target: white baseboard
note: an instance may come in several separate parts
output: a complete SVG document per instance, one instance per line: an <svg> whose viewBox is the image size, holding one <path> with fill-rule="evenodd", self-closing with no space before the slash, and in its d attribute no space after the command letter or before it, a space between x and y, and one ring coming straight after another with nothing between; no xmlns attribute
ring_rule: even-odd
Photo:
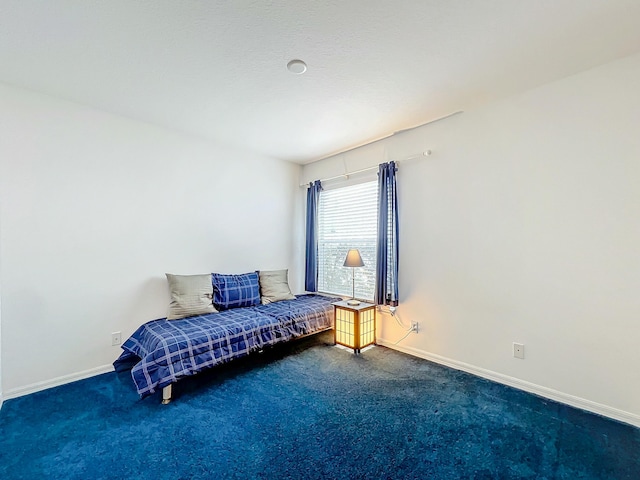
<svg viewBox="0 0 640 480"><path fill-rule="evenodd" d="M83 371L58 377L52 379L34 383L24 386L8 390L3 396L5 400L15 398L65 384L84 379L101 374L114 371L114 366L109 364Z"/></svg>
<svg viewBox="0 0 640 480"><path fill-rule="evenodd" d="M450 359L439 355L423 351L415 348L397 345L384 339L377 339L376 343L380 345L459 370L531 393L565 404L636 426L640 428L640 415L638 415L595 402L522 380L469 364Z"/></svg>

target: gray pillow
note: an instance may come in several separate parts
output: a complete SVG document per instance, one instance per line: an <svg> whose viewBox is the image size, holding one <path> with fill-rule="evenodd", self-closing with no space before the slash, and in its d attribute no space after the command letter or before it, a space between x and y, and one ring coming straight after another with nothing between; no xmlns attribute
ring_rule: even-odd
<svg viewBox="0 0 640 480"><path fill-rule="evenodd" d="M261 304L267 304L278 301L294 299L296 298L292 293L288 284L288 269L272 271L259 271L259 277L261 300Z"/></svg>
<svg viewBox="0 0 640 480"><path fill-rule="evenodd" d="M198 315L217 312L212 303L213 293L212 279L210 274L195 275L175 275L166 273L171 297L167 319L172 320Z"/></svg>

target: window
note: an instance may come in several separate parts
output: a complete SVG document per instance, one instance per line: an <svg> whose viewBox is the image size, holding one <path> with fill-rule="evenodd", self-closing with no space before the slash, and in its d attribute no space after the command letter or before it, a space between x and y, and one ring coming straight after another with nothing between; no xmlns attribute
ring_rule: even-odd
<svg viewBox="0 0 640 480"><path fill-rule="evenodd" d="M364 183L321 192L318 207L318 288L320 292L352 296L352 272L355 276L355 297L366 300L372 300L374 295L376 268L377 213L377 181ZM347 252L351 247L359 250L364 263L364 267L352 269L343 265Z"/></svg>

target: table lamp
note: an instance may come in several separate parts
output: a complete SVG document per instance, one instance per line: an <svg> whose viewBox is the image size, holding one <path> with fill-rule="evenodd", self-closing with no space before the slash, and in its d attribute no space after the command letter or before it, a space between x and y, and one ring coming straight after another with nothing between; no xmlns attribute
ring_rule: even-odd
<svg viewBox="0 0 640 480"><path fill-rule="evenodd" d="M358 249L350 249L347 254L343 266L352 268L352 299L346 302L349 305L358 305L361 303L355 299L355 272L353 269L356 267L360 267L364 266L364 264Z"/></svg>

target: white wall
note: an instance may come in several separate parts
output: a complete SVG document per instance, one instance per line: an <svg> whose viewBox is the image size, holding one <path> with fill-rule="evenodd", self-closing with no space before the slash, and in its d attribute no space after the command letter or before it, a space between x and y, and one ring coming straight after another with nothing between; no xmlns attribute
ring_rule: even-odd
<svg viewBox="0 0 640 480"><path fill-rule="evenodd" d="M421 331L401 342L398 348L584 408L640 425L640 347L640 92L640 56L636 55L515 96L305 167L302 181L343 173L343 161L350 171L393 159L403 159L429 148L435 153L430 158L401 162L399 171L401 247L399 317L406 323L420 321ZM402 332L388 316L381 317L378 335L384 345L401 338ZM512 357L513 342L525 343L525 361Z"/></svg>
<svg viewBox="0 0 640 480"><path fill-rule="evenodd" d="M191 274L211 272L238 273L259 269L284 268L293 264L294 204L298 197L299 166L224 147L196 138L40 95L0 85L0 225L2 305L2 380L5 398L108 368L121 352L119 347L111 347L111 332L122 331L124 339L143 322L164 316L169 301L164 273ZM299 283L294 270L292 280Z"/></svg>

